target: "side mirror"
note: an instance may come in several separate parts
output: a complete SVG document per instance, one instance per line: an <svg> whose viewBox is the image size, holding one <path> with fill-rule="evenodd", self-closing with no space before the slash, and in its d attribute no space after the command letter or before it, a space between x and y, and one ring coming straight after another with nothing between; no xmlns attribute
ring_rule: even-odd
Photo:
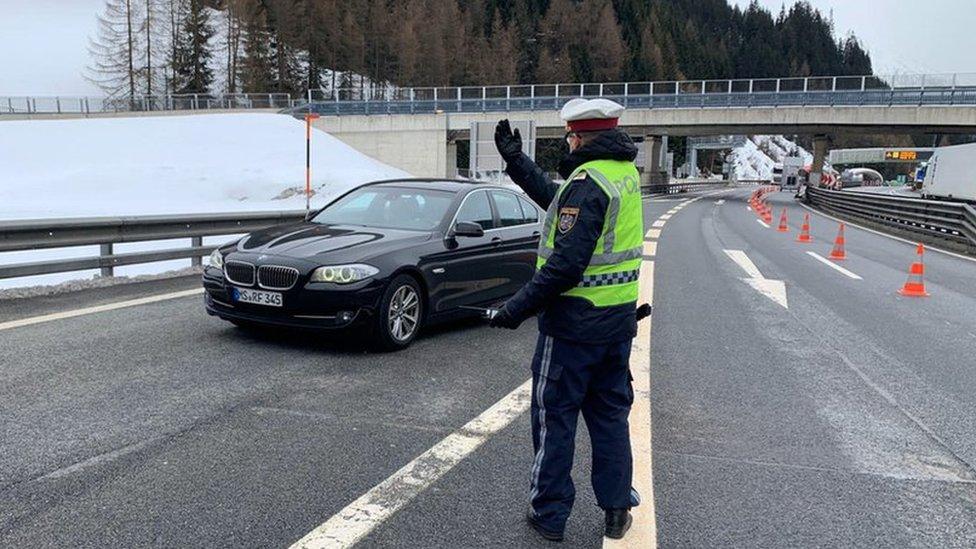
<svg viewBox="0 0 976 549"><path fill-rule="evenodd" d="M484 236L484 230L478 223L461 221L456 223L453 233L454 236L469 237L480 237Z"/></svg>

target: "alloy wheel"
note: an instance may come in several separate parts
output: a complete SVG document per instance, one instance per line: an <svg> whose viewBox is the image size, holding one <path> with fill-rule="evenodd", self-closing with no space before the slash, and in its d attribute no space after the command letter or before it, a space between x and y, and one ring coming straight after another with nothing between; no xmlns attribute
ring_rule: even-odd
<svg viewBox="0 0 976 549"><path fill-rule="evenodd" d="M398 341L406 341L412 337L419 324L420 302L419 295L410 285L403 285L396 290L390 302L388 314L388 327L390 335Z"/></svg>

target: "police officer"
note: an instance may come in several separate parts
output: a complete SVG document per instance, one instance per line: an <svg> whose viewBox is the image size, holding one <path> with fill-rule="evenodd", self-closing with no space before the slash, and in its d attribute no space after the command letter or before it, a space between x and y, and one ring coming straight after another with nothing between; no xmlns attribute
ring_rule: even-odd
<svg viewBox="0 0 976 549"><path fill-rule="evenodd" d="M607 99L573 99L561 111L570 152L557 168L565 183L557 185L522 151L521 135L504 119L496 126L495 141L511 179L547 211L538 250L537 271L531 281L505 303L491 321L491 326L515 329L527 318L538 314L540 332L533 362L532 431L535 456L531 471L530 506L526 520L547 540L561 540L576 494L571 476L577 420L581 411L592 441L592 484L598 503L605 511L605 536L620 539L633 521L629 509L640 501L632 487L632 460L628 421L633 394L629 369L630 343L636 332L639 265L642 259L643 230L639 175L633 161L638 151L630 138L616 127L624 107Z"/></svg>

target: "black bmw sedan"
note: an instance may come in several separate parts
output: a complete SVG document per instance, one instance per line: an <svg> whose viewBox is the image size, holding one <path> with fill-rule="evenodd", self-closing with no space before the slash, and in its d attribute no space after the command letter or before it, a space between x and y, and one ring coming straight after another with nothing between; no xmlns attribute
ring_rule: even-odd
<svg viewBox="0 0 976 549"><path fill-rule="evenodd" d="M369 329L378 347L397 350L410 344L422 326L473 314L468 308L495 304L513 294L533 276L543 214L538 207L522 195L500 186L448 180L405 179L378 181L354 189L308 217L307 221L260 230L214 251L203 277L207 312L244 327L269 325L322 330Z"/></svg>

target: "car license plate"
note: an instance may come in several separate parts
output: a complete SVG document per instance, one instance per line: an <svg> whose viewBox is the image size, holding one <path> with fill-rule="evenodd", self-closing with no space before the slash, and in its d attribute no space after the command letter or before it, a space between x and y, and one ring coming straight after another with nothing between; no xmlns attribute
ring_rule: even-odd
<svg viewBox="0 0 976 549"><path fill-rule="evenodd" d="M259 305L277 307L281 307L283 304L282 294L280 293L233 287L232 294L234 301Z"/></svg>

